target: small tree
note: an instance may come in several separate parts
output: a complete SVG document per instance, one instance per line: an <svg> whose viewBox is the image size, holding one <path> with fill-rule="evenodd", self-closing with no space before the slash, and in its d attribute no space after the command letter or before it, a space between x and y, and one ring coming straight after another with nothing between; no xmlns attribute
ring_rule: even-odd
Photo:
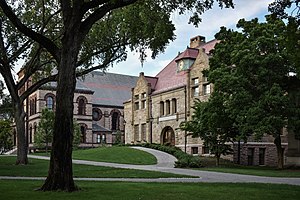
<svg viewBox="0 0 300 200"><path fill-rule="evenodd" d="M0 154L7 151L11 149L13 145L12 138L12 131L11 122L7 120L0 120Z"/></svg>
<svg viewBox="0 0 300 200"><path fill-rule="evenodd" d="M77 149L79 147L81 139L81 136L80 127L76 120L73 121L74 132L73 145L73 149Z"/></svg>
<svg viewBox="0 0 300 200"><path fill-rule="evenodd" d="M39 123L38 124L37 133L35 134L35 138L34 145L40 148L42 148L44 147L46 151L47 154L48 152L48 147L51 142L52 142L54 123L54 119L55 115L53 111L49 110L47 108L42 110L41 119Z"/></svg>
<svg viewBox="0 0 300 200"><path fill-rule="evenodd" d="M231 154L233 151L230 144L234 141L237 136L238 132L234 127L233 120L229 117L229 113L227 113L226 108L223 102L224 99L223 96L217 93L213 93L211 97L208 102L202 102L199 100L195 101L194 112L192 118L192 120L181 124L180 129L188 131L192 133L193 137L199 137L204 140L204 144L208 147L211 153L215 155L216 159L216 166L219 166L219 162L221 155Z"/></svg>

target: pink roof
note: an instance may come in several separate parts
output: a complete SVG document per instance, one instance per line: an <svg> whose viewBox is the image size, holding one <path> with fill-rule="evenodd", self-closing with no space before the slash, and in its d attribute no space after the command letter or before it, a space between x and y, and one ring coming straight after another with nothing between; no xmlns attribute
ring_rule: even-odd
<svg viewBox="0 0 300 200"><path fill-rule="evenodd" d="M148 82L151 83L151 87L153 90L153 85L155 90L153 93L154 94L170 90L176 88L180 87L185 86L187 82L187 78L186 71L177 72L177 65L176 61L181 59L184 58L191 58L196 59L201 48L204 49L205 53L209 55L209 53L219 41L217 40L212 40L200 46L199 49L189 48L188 48L182 53L175 58L161 71L154 77L145 77Z"/></svg>
<svg viewBox="0 0 300 200"><path fill-rule="evenodd" d="M180 87L186 85L186 73L185 71L179 72L177 72L177 65L174 58L174 60L169 63L163 70L159 72L156 76L158 79L155 89L154 94L169 90L175 88Z"/></svg>
<svg viewBox="0 0 300 200"><path fill-rule="evenodd" d="M200 46L200 47L204 49L206 54L210 54L209 53L213 48L214 50L215 45L221 41L215 39L213 40L212 40Z"/></svg>
<svg viewBox="0 0 300 200"><path fill-rule="evenodd" d="M155 77L145 76L145 78L147 81L147 82L151 84L151 89L154 90L156 86L158 79L159 78Z"/></svg>
<svg viewBox="0 0 300 200"><path fill-rule="evenodd" d="M199 51L200 50L192 48L188 48L176 58L175 61L177 61L184 58L189 58L196 59L197 56Z"/></svg>

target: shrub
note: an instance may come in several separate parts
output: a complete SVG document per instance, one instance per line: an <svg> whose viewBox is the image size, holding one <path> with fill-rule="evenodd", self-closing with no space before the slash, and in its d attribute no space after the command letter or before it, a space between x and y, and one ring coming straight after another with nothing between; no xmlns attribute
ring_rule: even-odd
<svg viewBox="0 0 300 200"><path fill-rule="evenodd" d="M198 168L202 167L202 165L200 157L196 157L188 154L184 152L179 148L174 146L169 146L157 144L143 143L145 144L138 144L135 146L140 146L148 148L150 148L158 150L165 152L174 156L179 160L175 162L175 167L180 168Z"/></svg>

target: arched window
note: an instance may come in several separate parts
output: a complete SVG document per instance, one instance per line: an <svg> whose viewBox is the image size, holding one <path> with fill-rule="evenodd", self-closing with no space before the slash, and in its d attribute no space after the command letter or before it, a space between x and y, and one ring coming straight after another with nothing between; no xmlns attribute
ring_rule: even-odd
<svg viewBox="0 0 300 200"><path fill-rule="evenodd" d="M53 110L54 106L54 104L53 97L49 96L48 96L46 100L46 106L49 110Z"/></svg>
<svg viewBox="0 0 300 200"><path fill-rule="evenodd" d="M51 93L47 93L49 94L46 94L44 100L45 98L46 104L46 108L50 110L54 110L55 106L55 95Z"/></svg>
<svg viewBox="0 0 300 200"><path fill-rule="evenodd" d="M101 110L97 108L93 108L93 110L92 117L94 121L98 121L102 118L102 114Z"/></svg>
<svg viewBox="0 0 300 200"><path fill-rule="evenodd" d="M120 128L118 126L119 116L117 112L114 112L112 116L112 130L117 130Z"/></svg>
<svg viewBox="0 0 300 200"><path fill-rule="evenodd" d="M120 120L121 113L118 109L114 109L110 112L111 120L111 130L119 130Z"/></svg>
<svg viewBox="0 0 300 200"><path fill-rule="evenodd" d="M81 96L80 97L79 96L77 100L78 104L78 115L85 115L86 113L86 109L87 99L85 97Z"/></svg>

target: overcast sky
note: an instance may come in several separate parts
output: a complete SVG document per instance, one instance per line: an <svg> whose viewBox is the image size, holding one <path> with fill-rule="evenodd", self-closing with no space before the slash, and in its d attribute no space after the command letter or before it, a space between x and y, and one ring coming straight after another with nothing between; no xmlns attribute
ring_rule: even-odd
<svg viewBox="0 0 300 200"><path fill-rule="evenodd" d="M156 59L152 60L150 54L142 67L137 53L129 53L127 60L111 67L106 71L110 72L138 76L142 71L149 76L154 76L161 70L180 52L184 51L189 44L190 38L199 35L206 37L206 41L214 39L214 35L218 32L221 26L224 26L230 28L234 28L240 18L245 18L247 21L257 17L262 21L267 13L268 15L268 5L274 0L235 0L235 9L221 9L216 6L213 9L206 12L202 16L202 22L198 28L188 24L189 16L180 16L177 14L173 14L172 19L176 28L175 35L176 33L176 40L170 43L165 52L159 55Z"/></svg>

